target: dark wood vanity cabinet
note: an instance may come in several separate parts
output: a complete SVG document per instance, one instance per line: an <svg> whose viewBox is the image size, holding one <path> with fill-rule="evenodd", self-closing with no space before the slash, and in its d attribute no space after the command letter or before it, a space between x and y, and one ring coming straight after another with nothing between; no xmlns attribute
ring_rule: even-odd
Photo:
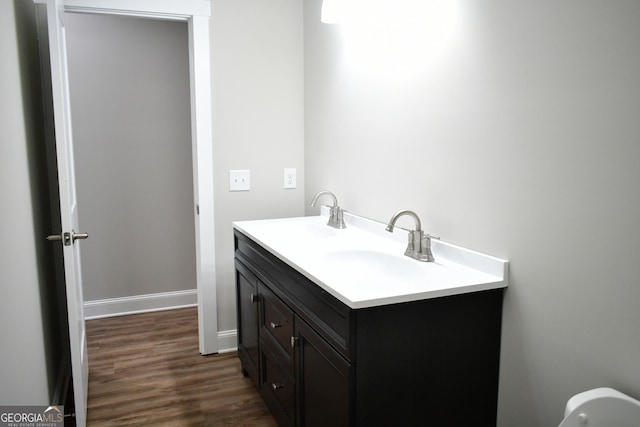
<svg viewBox="0 0 640 427"><path fill-rule="evenodd" d="M238 351L244 374L253 381L279 424L285 426L381 426L398 425L456 427L464 425L495 426L496 420L502 301L502 289L359 309L351 309L239 231L234 229L238 323Z"/></svg>
<svg viewBox="0 0 640 427"><path fill-rule="evenodd" d="M257 388L259 385L259 367L258 311L258 279L246 268L240 262L236 266L236 297L238 321L237 333L238 345L238 353L242 363L243 374L251 379Z"/></svg>

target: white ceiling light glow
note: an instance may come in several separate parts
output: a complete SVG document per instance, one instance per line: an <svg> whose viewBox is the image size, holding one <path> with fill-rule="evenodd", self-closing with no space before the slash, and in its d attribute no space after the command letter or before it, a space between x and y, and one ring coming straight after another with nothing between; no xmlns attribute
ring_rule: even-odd
<svg viewBox="0 0 640 427"><path fill-rule="evenodd" d="M341 23L343 16L344 0L323 0L321 14L321 22L328 24L336 24Z"/></svg>
<svg viewBox="0 0 640 427"><path fill-rule="evenodd" d="M383 71L415 69L430 64L446 50L459 28L459 0L324 0L322 22L340 23L345 44L346 53L350 62L354 62L368 68L373 68Z"/></svg>

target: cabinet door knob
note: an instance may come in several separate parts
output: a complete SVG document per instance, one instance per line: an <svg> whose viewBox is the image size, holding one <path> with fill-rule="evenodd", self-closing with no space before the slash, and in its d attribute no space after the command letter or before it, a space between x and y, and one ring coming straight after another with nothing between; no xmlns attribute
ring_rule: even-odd
<svg viewBox="0 0 640 427"><path fill-rule="evenodd" d="M294 348L295 348L296 343L298 339L297 337L293 336L291 338L291 347Z"/></svg>
<svg viewBox="0 0 640 427"><path fill-rule="evenodd" d="M277 328L282 327L282 324L274 322L271 322L270 325L272 329L276 329Z"/></svg>
<svg viewBox="0 0 640 427"><path fill-rule="evenodd" d="M252 303L254 303L258 302L259 298L258 295L252 293L250 296L250 299Z"/></svg>
<svg viewBox="0 0 640 427"><path fill-rule="evenodd" d="M271 386L274 391L281 388L284 388L284 384L275 382L271 384Z"/></svg>

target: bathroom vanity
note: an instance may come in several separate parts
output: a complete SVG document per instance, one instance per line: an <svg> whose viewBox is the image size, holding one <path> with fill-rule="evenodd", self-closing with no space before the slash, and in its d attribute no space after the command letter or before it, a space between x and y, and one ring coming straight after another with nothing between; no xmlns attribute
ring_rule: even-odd
<svg viewBox="0 0 640 427"><path fill-rule="evenodd" d="M280 425L319 426L431 425L436 426L495 426L496 418L503 288L507 285L507 262L441 242L434 244L435 263L421 263L403 256L402 233L384 236L384 225L348 214L347 230L333 230L325 226L326 217L236 222L234 228L238 323L238 351L244 374L251 379Z"/></svg>

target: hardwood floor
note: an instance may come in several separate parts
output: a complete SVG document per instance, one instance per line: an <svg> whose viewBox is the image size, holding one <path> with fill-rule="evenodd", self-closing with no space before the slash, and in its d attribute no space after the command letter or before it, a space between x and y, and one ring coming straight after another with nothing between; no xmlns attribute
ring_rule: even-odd
<svg viewBox="0 0 640 427"><path fill-rule="evenodd" d="M250 380L242 375L236 352L222 355L201 356L198 349L197 316L196 308L182 309L93 320L87 321L87 333L89 368L88 426L261 426L269 427L277 425Z"/></svg>

